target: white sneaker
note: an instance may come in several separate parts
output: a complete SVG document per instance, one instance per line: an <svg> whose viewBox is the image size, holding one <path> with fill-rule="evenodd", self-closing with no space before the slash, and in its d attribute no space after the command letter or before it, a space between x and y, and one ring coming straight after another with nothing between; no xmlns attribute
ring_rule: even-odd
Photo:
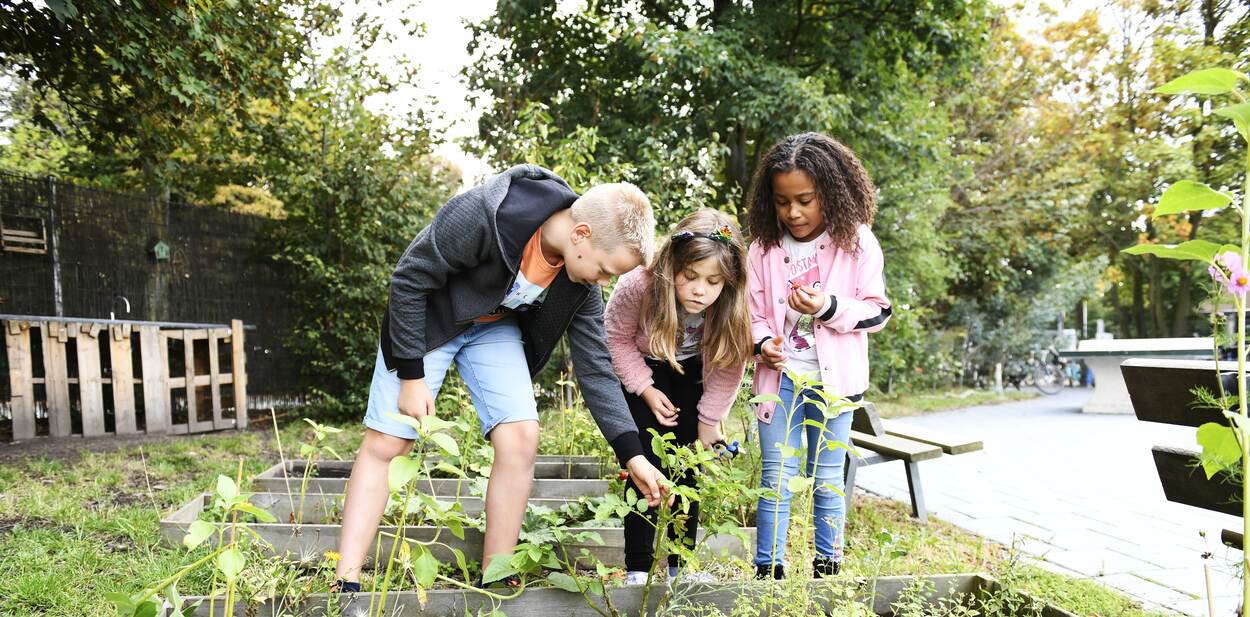
<svg viewBox="0 0 1250 617"><path fill-rule="evenodd" d="M717 583L718 579L713 575L705 572L695 571L683 573L669 579L671 585L686 586Z"/></svg>
<svg viewBox="0 0 1250 617"><path fill-rule="evenodd" d="M627 571L624 580L624 585L630 586L641 585L645 585L648 577L648 573L644 571Z"/></svg>

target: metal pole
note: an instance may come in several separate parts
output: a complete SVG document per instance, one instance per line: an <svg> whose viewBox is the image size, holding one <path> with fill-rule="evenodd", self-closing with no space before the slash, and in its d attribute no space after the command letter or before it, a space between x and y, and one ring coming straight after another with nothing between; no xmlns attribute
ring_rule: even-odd
<svg viewBox="0 0 1250 617"><path fill-rule="evenodd" d="M63 316L63 296L61 274L61 268L59 252L59 219L57 210L56 187L56 180L54 176L49 175L46 179L48 191L49 216L51 229L51 250L53 265L53 282L54 310L57 317Z"/></svg>

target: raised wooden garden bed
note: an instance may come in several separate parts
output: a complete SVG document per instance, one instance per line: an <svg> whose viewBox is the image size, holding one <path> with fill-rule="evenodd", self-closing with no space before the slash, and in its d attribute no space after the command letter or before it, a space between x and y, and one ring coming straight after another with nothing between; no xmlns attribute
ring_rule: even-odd
<svg viewBox="0 0 1250 617"><path fill-rule="evenodd" d="M325 552L337 550L341 527L334 514L338 496L305 496L302 524L296 524L292 498L297 504L300 496L283 493L256 493L251 496L250 503L276 516L278 523L248 523L248 527L266 543L272 547L271 552L296 562L311 564L323 561ZM405 537L422 541L438 540L448 546L433 545L430 550L442 562L453 562L454 557L449 547L457 548L472 559L481 555L483 536L477 529L464 528L464 540L455 537L449 529L430 526L406 526L403 533ZM601 545L593 542L570 544L562 547L569 556L578 556L582 548L587 548L594 557L609 565L622 565L624 544L623 531L620 527L572 527L565 530L573 534L588 531L596 532L605 542ZM173 546L180 545L189 528L212 504L215 496L205 493L195 498L160 522L162 540ZM712 536L705 545L710 553L743 557L747 555L747 547L754 545L755 528L743 528L748 538L746 547L740 539L730 536ZM385 525L380 528L378 537L367 553L365 567L372 568L374 555L389 555L398 527ZM461 498L460 503L470 515L481 511L481 500L473 498ZM532 500L531 504L558 507L568 500ZM216 543L216 533L208 541ZM380 542L380 553L375 550Z"/></svg>
<svg viewBox="0 0 1250 617"><path fill-rule="evenodd" d="M777 587L771 582L736 582L678 588L668 603L666 614L705 614L770 615L769 604ZM415 592L389 593L386 599L385 614L392 617L461 617L465 615L489 614L494 605L490 599L470 591L454 590L431 590L419 597ZM350 617L368 615L372 603L378 602L378 595L363 593L352 596L311 595L301 601L281 600L249 606L237 605L231 615L241 617L277 617L281 615L324 617L335 615ZM526 589L519 597L500 602L497 608L510 617L540 616L601 617L602 613L589 605L583 596L555 588ZM954 594L963 594L968 598L982 598L1001 589L996 581L982 574L952 574L923 577L931 586L927 599L935 603ZM869 581L857 581L856 601L871 606L877 616L893 615L892 606L917 579L911 576L879 577L873 586ZM612 606L622 615L641 615L644 590L642 586L616 588L611 591ZM822 590L840 589L843 580L810 582L813 594L820 598ZM663 595L659 586L653 586L648 598L647 614L654 614ZM1042 606L1039 617L1076 617L1072 613L1050 606ZM846 602L839 594L829 593L824 603L827 610ZM1036 615L1026 607L1033 602L1021 594L1015 595L1027 609L1010 615ZM206 600L193 615L207 617L209 613ZM220 600L216 606L216 615L228 614ZM742 606L759 607L758 611L741 612ZM605 609L601 598L596 598L597 609ZM204 598L189 598L190 603Z"/></svg>
<svg viewBox="0 0 1250 617"><path fill-rule="evenodd" d="M615 466L609 465L594 457L566 456L539 456L535 466L535 480L532 496L542 498L572 498L603 495L608 491L609 481L600 479L616 471ZM306 493L343 494L353 466L352 461L323 461L315 464L309 476ZM307 465L304 461L289 461L284 464L279 462L254 478L254 486L263 491L275 492L298 491ZM468 482L450 478L435 478L432 484L424 482L418 484L417 489L428 492L432 486L435 495L456 494L458 484L462 493L467 491Z"/></svg>
<svg viewBox="0 0 1250 617"><path fill-rule="evenodd" d="M537 461L534 470L534 488L530 491L530 496L550 500L573 500L578 497L593 497L605 494L611 483L606 480L590 480L601 477L601 473L590 473L591 468L599 468L599 462L561 462L552 457L550 461ZM347 478L351 477L351 461L326 461L317 463L312 470L305 492L323 495L341 495L347 491ZM286 476L282 472L282 463L278 463L257 475L252 485L262 491L273 492L299 491L304 475L305 461L286 461ZM434 495L467 495L472 481L453 478L435 478L430 482L416 482L416 490Z"/></svg>

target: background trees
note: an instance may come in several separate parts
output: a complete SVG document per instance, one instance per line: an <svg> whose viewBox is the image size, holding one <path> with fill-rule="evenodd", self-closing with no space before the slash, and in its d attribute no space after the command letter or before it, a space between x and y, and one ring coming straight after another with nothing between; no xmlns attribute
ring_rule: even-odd
<svg viewBox="0 0 1250 617"><path fill-rule="evenodd" d="M603 179L629 178L653 196L664 229L693 208L714 207L743 217L745 188L763 150L788 133L815 129L836 136L859 153L882 192L876 231L887 250L887 278L899 315L873 346L874 377L881 388L954 384L968 363L991 361L1040 343L1062 324L1078 328L1081 303L1119 336L1183 336L1204 331L1202 274L1181 263L1121 258L1119 251L1140 241L1176 242L1228 221L1201 213L1150 221L1148 209L1164 188L1154 178L1192 176L1237 192L1242 172L1209 109L1190 99L1167 100L1145 93L1176 75L1206 65L1246 66L1250 10L1233 0L1116 0L1065 21L1051 15L1040 33L1026 31L1020 10L980 1L741 2L736 0L554 3L531 0L500 0L493 15L472 25L471 62L462 70L481 115L477 135L465 146L498 169L521 161L548 165L582 188ZM272 253L303 290L292 302L305 317L290 342L305 355L308 380L321 393L344 398L367 368L389 267L424 219L461 185L458 171L434 156L436 100L384 111L366 104L415 79L415 64L370 59L378 43L421 34L420 21L388 4L349 21L334 1L282 0L238 5L153 1L134 11L103 2L14 3L0 12L0 166L114 187L138 189L273 219Z"/></svg>

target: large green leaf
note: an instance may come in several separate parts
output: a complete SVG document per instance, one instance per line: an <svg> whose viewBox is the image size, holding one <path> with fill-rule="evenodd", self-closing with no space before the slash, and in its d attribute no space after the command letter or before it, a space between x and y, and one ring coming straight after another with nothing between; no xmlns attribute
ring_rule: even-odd
<svg viewBox="0 0 1250 617"><path fill-rule="evenodd" d="M432 587L437 576L439 567L439 562L430 552L427 548L421 546L420 555L413 561L413 571L419 585L423 588L428 589Z"/></svg>
<svg viewBox="0 0 1250 617"><path fill-rule="evenodd" d="M1124 253L1132 255L1143 255L1150 254L1160 258L1169 259L1198 261L1206 263L1210 263L1221 250L1221 245L1203 240L1194 240L1175 245L1151 244L1141 244L1123 250Z"/></svg>
<svg viewBox="0 0 1250 617"><path fill-rule="evenodd" d="M748 402L752 404L758 404L768 402L775 403L779 405L783 405L782 399L776 394L767 393L754 396Z"/></svg>
<svg viewBox="0 0 1250 617"><path fill-rule="evenodd" d="M1234 105L1228 106L1214 110L1215 114L1231 119L1240 134L1250 143L1250 102L1245 102Z"/></svg>
<svg viewBox="0 0 1250 617"><path fill-rule="evenodd" d="M796 494L807 491L814 484L814 479L810 477L800 476L796 476L789 479L787 483L787 488L791 493Z"/></svg>
<svg viewBox="0 0 1250 617"><path fill-rule="evenodd" d="M420 424L424 427L427 432L435 432L447 430L456 427L455 423L438 417L433 415L427 415L420 418Z"/></svg>
<svg viewBox="0 0 1250 617"><path fill-rule="evenodd" d="M429 435L429 439L437 445L446 453L452 456L459 456L460 452L458 445L453 437L445 433L433 433Z"/></svg>
<svg viewBox="0 0 1250 617"><path fill-rule="evenodd" d="M579 585L577 580L568 574L561 572L553 572L548 575L547 581L553 586L566 591L574 593L581 593L582 589Z"/></svg>
<svg viewBox="0 0 1250 617"><path fill-rule="evenodd" d="M1236 435L1233 428L1222 424L1212 422L1204 424L1198 428L1196 436L1198 444L1202 446L1202 465L1208 479L1212 478L1217 472L1236 466L1241 460L1241 450L1237 442Z"/></svg>
<svg viewBox="0 0 1250 617"><path fill-rule="evenodd" d="M435 466L435 470L441 471L451 476L463 478L468 478L464 471L459 468L444 462L440 462Z"/></svg>
<svg viewBox="0 0 1250 617"><path fill-rule="evenodd" d="M382 414L389 419L405 424L419 431L423 431L423 427L420 421L416 418L403 414L391 412L387 412Z"/></svg>
<svg viewBox="0 0 1250 617"><path fill-rule="evenodd" d="M1233 198L1229 195L1216 191L1205 184L1188 180L1182 180L1175 183L1164 192L1152 216L1156 217L1187 212L1213 210L1223 208L1232 202Z"/></svg>
<svg viewBox="0 0 1250 617"><path fill-rule="evenodd" d="M162 608L160 604L153 598L149 598L139 605L133 613L134 617L155 617Z"/></svg>
<svg viewBox="0 0 1250 617"><path fill-rule="evenodd" d="M407 456L392 458L388 471L388 484L390 491L395 492L401 491L406 485L422 471L422 466L420 462Z"/></svg>
<svg viewBox="0 0 1250 617"><path fill-rule="evenodd" d="M120 615L131 616L135 611L137 605L132 597L127 594L116 592L104 592L105 599L116 606Z"/></svg>
<svg viewBox="0 0 1250 617"><path fill-rule="evenodd" d="M1164 85L1154 89L1153 92L1161 94L1198 94L1213 95L1224 94L1232 91L1236 88L1238 80L1246 79L1245 75L1233 70L1222 68L1207 68L1193 71L1171 81Z"/></svg>
<svg viewBox="0 0 1250 617"><path fill-rule="evenodd" d="M507 554L500 554L494 556L490 563L483 572L482 578L484 583L490 583L518 573L516 569L511 563L511 555Z"/></svg>
<svg viewBox="0 0 1250 617"><path fill-rule="evenodd" d="M219 475L217 479L216 492L220 498L228 502L235 498L238 494L238 488L234 480L224 475Z"/></svg>
<svg viewBox="0 0 1250 617"><path fill-rule="evenodd" d="M189 526L187 534L183 537L183 544L189 549L193 549L200 545L216 531L215 525L207 521L200 520L196 520Z"/></svg>
<svg viewBox="0 0 1250 617"><path fill-rule="evenodd" d="M242 571L245 565L245 559L241 552L236 548L229 548L217 556L217 566L222 575L227 582L233 582Z"/></svg>
<svg viewBox="0 0 1250 617"><path fill-rule="evenodd" d="M276 517L272 514L248 502L243 502L234 505L234 509L250 514L256 517L259 522L264 523L273 523L277 521Z"/></svg>

